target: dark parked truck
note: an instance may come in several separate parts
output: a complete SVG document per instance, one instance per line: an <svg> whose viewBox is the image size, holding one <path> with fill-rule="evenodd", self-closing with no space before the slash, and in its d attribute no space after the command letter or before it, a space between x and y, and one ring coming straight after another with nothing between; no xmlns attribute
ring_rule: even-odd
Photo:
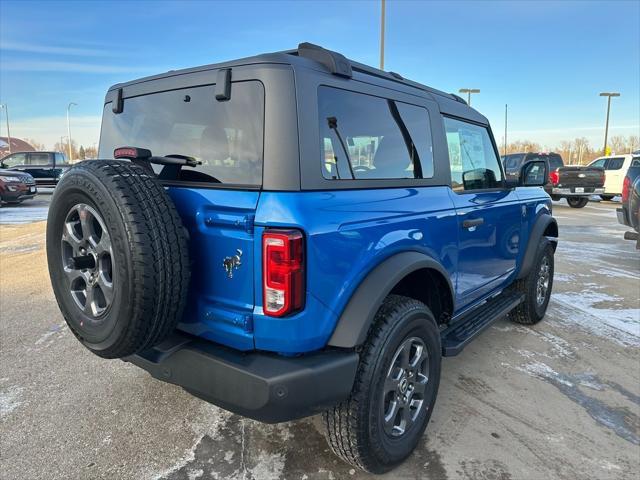
<svg viewBox="0 0 640 480"><path fill-rule="evenodd" d="M3 168L30 174L35 180L37 185L42 186L55 186L66 171L70 166L64 154L59 152L50 152L43 151L39 152L16 152L5 157L0 160L0 166Z"/></svg>
<svg viewBox="0 0 640 480"><path fill-rule="evenodd" d="M506 179L488 120L458 97L349 60L338 53L303 43L297 49L168 73L113 86L105 97L99 153L102 160L82 162L65 173L52 197L47 226L48 267L56 299L71 331L85 347L103 358L122 358L210 403L264 422L282 422L320 413L328 441L335 454L358 468L380 474L408 457L421 439L435 405L443 357L455 355L494 321L506 315L519 324L534 325L544 317L552 289L558 229L544 185L548 176L546 161L525 162L516 181Z"/></svg>
<svg viewBox="0 0 640 480"><path fill-rule="evenodd" d="M544 188L554 201L566 198L570 207L579 208L586 206L591 195L604 195L605 171L602 167L580 166L565 166L561 156L556 153L517 153L507 155L502 157L506 172L507 178L517 179L522 165L528 161L542 160L547 163L549 170L549 180Z"/></svg>

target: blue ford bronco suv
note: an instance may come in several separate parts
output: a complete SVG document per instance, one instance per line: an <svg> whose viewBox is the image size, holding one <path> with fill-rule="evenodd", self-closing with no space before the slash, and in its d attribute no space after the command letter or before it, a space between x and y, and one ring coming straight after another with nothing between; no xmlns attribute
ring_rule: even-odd
<svg viewBox="0 0 640 480"><path fill-rule="evenodd" d="M526 162L517 180L506 180L488 120L458 97L347 59L339 54L305 42L293 50L162 74L112 86L105 99L98 160L79 163L63 176L53 196L47 224L48 267L57 302L72 332L91 352L108 359L119 358L143 368L159 380L179 385L195 396L244 416L272 424L321 413L328 443L338 456L355 466L373 473L386 472L407 457L418 444L433 411L439 384L442 357L455 355L492 322L507 315L520 324L535 324L544 317L552 287L558 227L552 215L550 198L542 188L548 176L545 161Z"/></svg>

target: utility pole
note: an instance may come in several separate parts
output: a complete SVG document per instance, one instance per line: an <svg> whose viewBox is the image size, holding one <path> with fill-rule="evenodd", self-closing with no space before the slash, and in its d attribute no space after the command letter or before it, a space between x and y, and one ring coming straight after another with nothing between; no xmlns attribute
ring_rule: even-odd
<svg viewBox="0 0 640 480"><path fill-rule="evenodd" d="M11 154L12 153L11 140L10 130L9 121L8 106L5 104L0 104L0 108L4 109L5 111L6 124L7 132L7 136L9 148L9 154Z"/></svg>
<svg viewBox="0 0 640 480"><path fill-rule="evenodd" d="M480 93L480 89L476 89L462 88L463 89L459 89L459 93L465 94L466 92L467 96L467 103L470 107L471 105L471 94L473 94Z"/></svg>
<svg viewBox="0 0 640 480"><path fill-rule="evenodd" d="M69 161L71 164L73 160L72 153L72 143L70 129L70 108L73 106L77 106L77 104L73 102L68 103L67 112L67 119L68 141L68 145Z"/></svg>
<svg viewBox="0 0 640 480"><path fill-rule="evenodd" d="M508 111L508 106L509 105L505 104L505 118L504 137L504 154L506 157L507 153L507 131Z"/></svg>
<svg viewBox="0 0 640 480"><path fill-rule="evenodd" d="M619 97L621 93L613 92L603 92L598 95L608 98L607 103L607 110L605 128L605 135L604 140L603 155L607 155L607 149L608 131L610 111L611 99L613 97Z"/></svg>
<svg viewBox="0 0 640 480"><path fill-rule="evenodd" d="M384 71L384 61L385 39L385 0L381 0L381 14L380 37L380 69Z"/></svg>

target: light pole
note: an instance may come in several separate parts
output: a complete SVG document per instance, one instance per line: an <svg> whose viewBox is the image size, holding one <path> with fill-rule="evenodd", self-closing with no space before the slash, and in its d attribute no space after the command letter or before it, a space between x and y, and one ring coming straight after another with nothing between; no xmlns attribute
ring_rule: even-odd
<svg viewBox="0 0 640 480"><path fill-rule="evenodd" d="M384 53L385 31L385 0L381 0L381 16L380 39L380 69L384 71Z"/></svg>
<svg viewBox="0 0 640 480"><path fill-rule="evenodd" d="M504 140L504 153L505 157L507 153L507 131L508 111L508 106L509 105L505 104L505 121Z"/></svg>
<svg viewBox="0 0 640 480"><path fill-rule="evenodd" d="M9 149L9 154L13 153L12 152L11 143L11 137L10 132L9 121L8 108L6 104L0 104L0 108L4 109L5 111L7 134Z"/></svg>
<svg viewBox="0 0 640 480"><path fill-rule="evenodd" d="M68 103L67 112L67 119L68 141L68 145L69 161L71 164L73 160L72 153L72 143L70 129L70 108L73 106L77 106L77 104L73 102Z"/></svg>
<svg viewBox="0 0 640 480"><path fill-rule="evenodd" d="M603 155L607 155L607 147L608 131L610 111L611 99L613 97L619 97L621 93L613 92L603 92L598 95L604 97L608 97L607 104L607 109L605 129L604 145L603 150Z"/></svg>
<svg viewBox="0 0 640 480"><path fill-rule="evenodd" d="M480 93L480 89L474 89L464 88L459 90L459 93L463 93L462 94L466 93L468 98L467 97L467 102L470 107L471 103L471 94L473 94Z"/></svg>

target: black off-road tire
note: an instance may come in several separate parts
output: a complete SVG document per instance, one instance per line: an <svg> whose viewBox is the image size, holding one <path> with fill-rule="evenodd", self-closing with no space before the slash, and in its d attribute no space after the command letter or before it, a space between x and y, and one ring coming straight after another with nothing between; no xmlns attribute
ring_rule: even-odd
<svg viewBox="0 0 640 480"><path fill-rule="evenodd" d="M441 364L441 347L439 330L430 309L418 300L396 295L389 295L379 310L360 354L360 362L352 392L349 398L323 414L322 419L326 438L334 453L348 463L362 470L373 473L383 473L390 470L409 456L420 440L432 413L439 385ZM384 383L398 348L414 337L423 341L429 355L427 371L428 375L424 396L424 406L413 423L398 439L391 436L384 430L383 393Z"/></svg>
<svg viewBox="0 0 640 480"><path fill-rule="evenodd" d="M567 197L567 201L568 205L572 208L582 208L586 206L589 202L589 198L587 197Z"/></svg>
<svg viewBox="0 0 640 480"><path fill-rule="evenodd" d="M611 201L616 196L614 195L606 195L602 194L604 195L600 195L601 199L605 201Z"/></svg>
<svg viewBox="0 0 640 480"><path fill-rule="evenodd" d="M560 201L562 197L558 195L550 195L552 200L555 201Z"/></svg>
<svg viewBox="0 0 640 480"><path fill-rule="evenodd" d="M98 160L83 162L71 168L62 178L55 189L49 210L46 237L49 273L57 302L66 321L74 335L92 352L104 358L117 358L129 356L161 342L175 327L182 315L185 306L190 276L187 233L173 203L160 183L140 167L125 161ZM83 310L74 296L68 275L69 267L67 256L70 249L75 253L77 241L74 236L73 245L62 241L63 230L70 226L69 214L75 208L85 210L91 209L103 222L106 227L111 254L108 258L113 297L102 314L91 316L94 312Z"/></svg>
<svg viewBox="0 0 640 480"><path fill-rule="evenodd" d="M520 305L510 312L509 317L513 322L526 325L532 325L536 324L542 320L546 312L552 291L554 270L554 249L552 244L544 238L538 249L534 264L526 277L517 281L514 286L515 290L524 294L524 301ZM540 278L542 266L546 259L548 263L548 285L545 297L542 303L538 302L538 282Z"/></svg>

